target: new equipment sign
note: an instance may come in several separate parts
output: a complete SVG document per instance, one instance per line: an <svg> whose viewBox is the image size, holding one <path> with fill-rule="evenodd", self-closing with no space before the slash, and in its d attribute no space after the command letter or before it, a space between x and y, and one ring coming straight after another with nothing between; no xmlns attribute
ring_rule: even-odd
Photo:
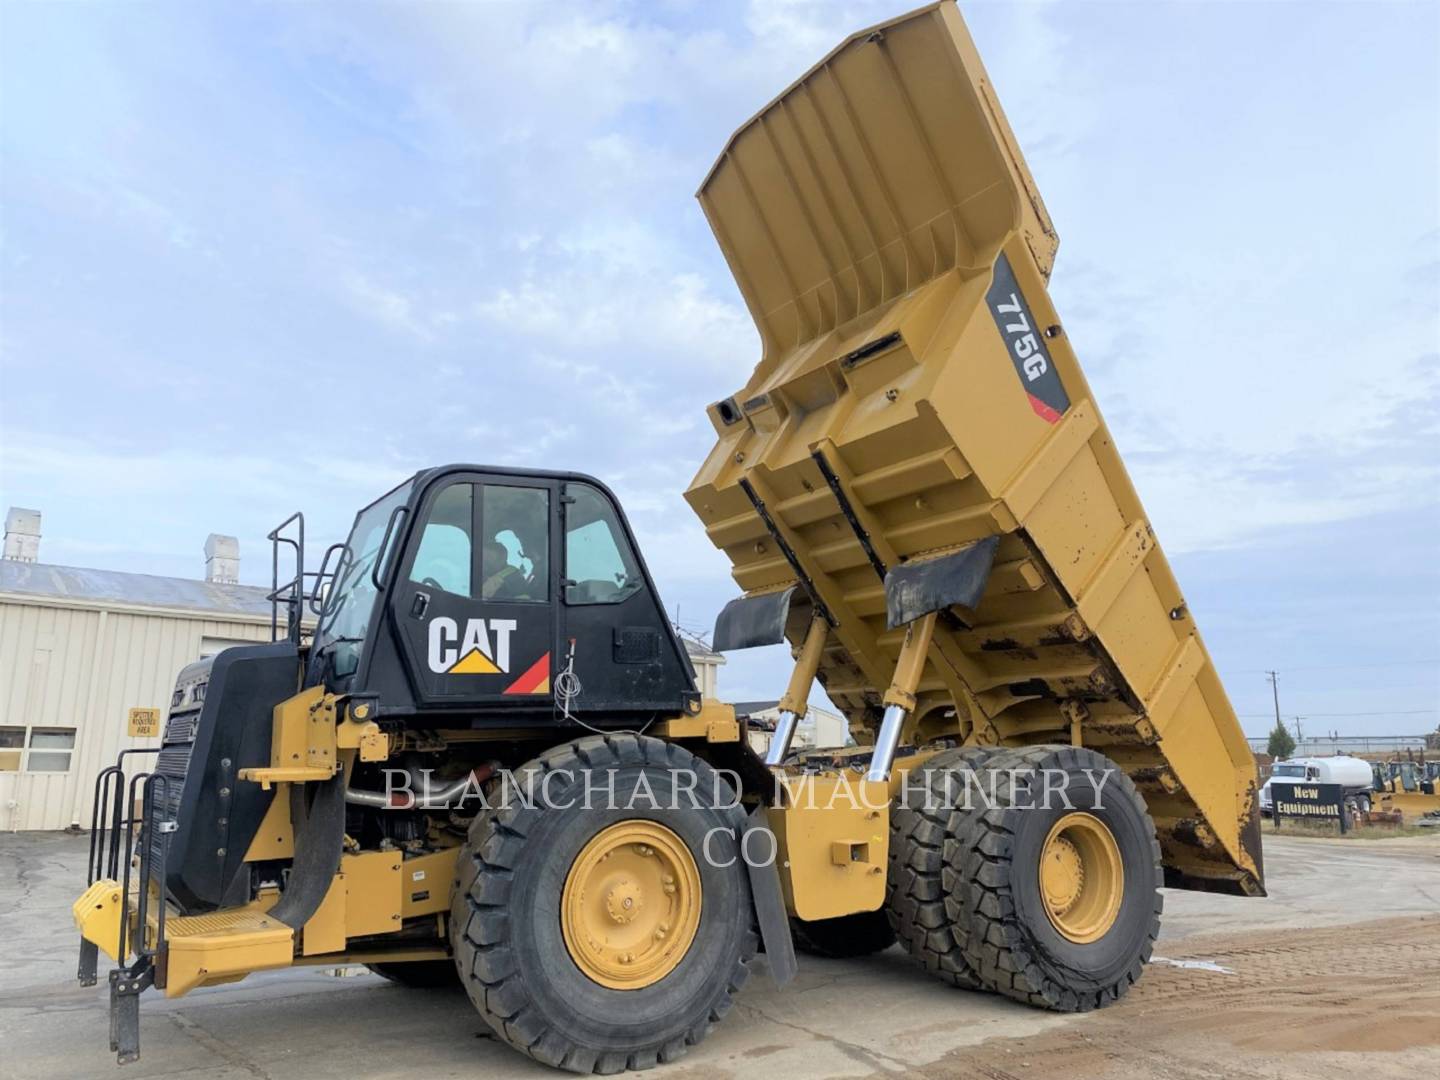
<svg viewBox="0 0 1440 1080"><path fill-rule="evenodd" d="M1282 782L1272 780L1270 784L1273 809L1277 826L1283 817L1313 821L1334 822L1339 824L1341 833L1349 828L1344 807L1344 788L1341 784L1325 783Z"/></svg>

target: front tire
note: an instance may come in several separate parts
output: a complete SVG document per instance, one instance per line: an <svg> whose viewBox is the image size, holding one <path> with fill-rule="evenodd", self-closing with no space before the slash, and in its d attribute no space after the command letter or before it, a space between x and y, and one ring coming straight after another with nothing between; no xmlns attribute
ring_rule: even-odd
<svg viewBox="0 0 1440 1080"><path fill-rule="evenodd" d="M946 846L949 870L946 906L954 924L965 927L964 949L968 962L990 988L1017 1000L1055 1011L1084 1011L1119 1000L1140 976L1157 937L1162 904L1160 850L1146 806L1128 777L1110 760L1091 750L1053 744L1000 753L986 763L994 772L994 806L952 818L952 835Z"/></svg>
<svg viewBox="0 0 1440 1080"><path fill-rule="evenodd" d="M606 734L555 747L522 768L496 811L477 819L463 852L451 923L452 942L461 979L476 1009L501 1039L541 1062L579 1073L612 1073L676 1060L729 1012L758 946L747 872L738 855L738 838L746 820L729 787L702 761L679 746L640 736ZM586 808L587 792L598 797ZM688 772L697 780L687 791Z"/></svg>

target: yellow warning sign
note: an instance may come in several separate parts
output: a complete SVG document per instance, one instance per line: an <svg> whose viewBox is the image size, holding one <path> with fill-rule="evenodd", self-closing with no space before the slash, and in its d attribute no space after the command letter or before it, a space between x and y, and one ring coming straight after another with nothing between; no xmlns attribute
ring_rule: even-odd
<svg viewBox="0 0 1440 1080"><path fill-rule="evenodd" d="M147 738L158 737L161 733L161 710L154 708L129 708L128 713L128 735L132 738Z"/></svg>
<svg viewBox="0 0 1440 1080"><path fill-rule="evenodd" d="M472 648L466 655L462 657L448 670L448 674L498 674L501 670L477 648Z"/></svg>

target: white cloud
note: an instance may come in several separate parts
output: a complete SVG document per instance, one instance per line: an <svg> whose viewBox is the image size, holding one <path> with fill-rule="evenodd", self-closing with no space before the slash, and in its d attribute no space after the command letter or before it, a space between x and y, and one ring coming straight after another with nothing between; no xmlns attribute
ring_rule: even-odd
<svg viewBox="0 0 1440 1080"><path fill-rule="evenodd" d="M206 531L241 532L249 554L290 506L307 505L317 535L343 532L356 508L418 466L456 460L591 470L621 493L660 580L698 614L734 594L724 559L707 541L681 495L712 442L703 407L744 384L760 349L749 317L691 195L729 133L849 32L905 10L903 1L653 5L601 0L568 7L512 4L280 5L217 34L208 8L161 21L124 9L33 6L2 41L7 115L2 485L46 510L52 552L73 535L78 559L128 545L163 570L160 535L179 537L172 572L190 572ZM1396 6L1380 21L1347 7L1246 7L1242 35L1227 5L975 5L963 10L1064 241L1052 286L1061 316L1156 526L1171 554L1233 549L1284 532L1391 512L1416 525L1439 489L1436 113L1429 42L1437 19L1424 5Z"/></svg>
<svg viewBox="0 0 1440 1080"><path fill-rule="evenodd" d="M341 275L341 284L348 297L361 314L390 328L410 335L423 342L433 340L435 325L442 325L454 320L443 313L435 313L426 322L417 315L417 303L414 298L394 289L381 285L358 271L350 270Z"/></svg>

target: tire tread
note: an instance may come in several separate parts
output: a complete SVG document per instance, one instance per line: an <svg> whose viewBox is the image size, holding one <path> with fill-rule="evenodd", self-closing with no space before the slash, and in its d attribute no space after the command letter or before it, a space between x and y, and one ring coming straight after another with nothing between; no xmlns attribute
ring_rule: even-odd
<svg viewBox="0 0 1440 1080"><path fill-rule="evenodd" d="M943 796L946 778L957 769L978 769L994 752L993 748L970 746L941 751L922 764L919 770L927 797L921 807L909 807L898 801L891 811L889 867L885 911L898 940L927 972L956 987L979 990L986 988L967 959L944 906L944 849L948 822L954 807L928 796ZM907 784L906 790L916 790L920 785Z"/></svg>
<svg viewBox="0 0 1440 1080"><path fill-rule="evenodd" d="M508 903L514 868L525 858L528 828L545 810L516 800L478 814L460 858L472 865L457 873L451 931L456 967L475 1008L499 1038L538 1061L573 1072L608 1074L630 1069L651 1069L659 1060L672 1061L701 1040L733 1006L733 997L746 981L760 942L754 926L744 934L735 966L696 1022L679 1038L671 1035L630 1051L598 1049L578 1043L558 1024L543 1017L507 943L510 915ZM546 774L558 769L606 769L649 765L693 767L703 776L710 767L681 748L650 737L623 734L590 736L550 748L514 773L519 786L530 793L538 789ZM733 806L727 812L737 830L743 826L743 812ZM468 889L459 887L473 868Z"/></svg>

